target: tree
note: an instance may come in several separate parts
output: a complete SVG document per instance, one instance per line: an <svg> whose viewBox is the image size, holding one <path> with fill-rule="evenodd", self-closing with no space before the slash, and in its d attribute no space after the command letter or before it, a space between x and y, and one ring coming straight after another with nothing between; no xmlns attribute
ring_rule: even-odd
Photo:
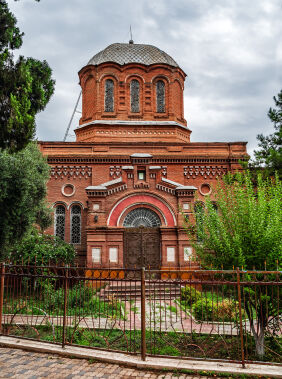
<svg viewBox="0 0 282 379"><path fill-rule="evenodd" d="M46 194L46 183L49 178L49 167L46 160L42 155L38 148L36 143L30 143L26 148L19 152L10 154L6 151L0 151L0 210L0 260L5 258L12 246L21 240L25 234L36 221L39 212L44 212L45 205L44 201Z"/></svg>
<svg viewBox="0 0 282 379"><path fill-rule="evenodd" d="M35 132L35 118L36 114L44 109L48 102L54 91L54 81L51 77L51 69L46 61L42 62L33 58L25 58L21 55L15 63L12 51L21 47L23 34L16 25L17 21L14 15L11 13L5 0L0 0L0 122L1 126L0 131L0 148L7 149L11 152L15 152L22 149L33 139Z"/></svg>
<svg viewBox="0 0 282 379"><path fill-rule="evenodd" d="M41 233L42 235L46 229L50 226L52 225L53 219L53 211L44 200L42 202L36 214L36 223L40 229Z"/></svg>
<svg viewBox="0 0 282 379"><path fill-rule="evenodd" d="M256 167L264 166L266 169L266 174L270 175L274 175L275 171L279 172L279 177L282 178L282 89L274 99L273 97L277 109L273 108L270 108L268 114L269 119L274 123L275 132L269 136L265 136L262 134L257 135L257 139L259 140L259 145L260 149L254 152L256 160L252 165Z"/></svg>
<svg viewBox="0 0 282 379"><path fill-rule="evenodd" d="M277 264L282 261L282 185L277 174L273 179L263 179L260 173L257 178L255 187L249 172L233 174L228 174L223 181L219 181L215 190L214 200L207 198L204 209L199 216L197 207L195 217L196 223L188 220L188 232L193 239L197 236L198 242L194 243L197 254L205 268L212 266L216 269L231 269L235 267L242 267L250 269L264 270L266 265L268 270L277 270ZM260 286L261 293L254 308L255 299L254 292L251 286L245 286L244 291L245 300L244 307L249 319L256 346L258 356L264 356L264 341L265 331L269 323L270 317L278 317L278 309L277 302L279 298L278 288L275 296L268 297L267 286ZM254 327L256 321L259 328ZM253 310L258 308L258 312Z"/></svg>
<svg viewBox="0 0 282 379"><path fill-rule="evenodd" d="M75 252L73 245L69 244L57 237L40 233L36 228L31 228L21 241L13 246L10 253L10 258L13 263L29 265L43 265L74 264Z"/></svg>

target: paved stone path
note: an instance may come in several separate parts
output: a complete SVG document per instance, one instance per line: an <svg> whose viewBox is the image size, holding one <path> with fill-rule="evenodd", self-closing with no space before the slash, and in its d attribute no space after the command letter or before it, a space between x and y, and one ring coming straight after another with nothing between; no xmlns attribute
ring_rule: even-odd
<svg viewBox="0 0 282 379"><path fill-rule="evenodd" d="M5 348L0 348L0 379L7 378L30 379L50 378L54 379L97 378L107 378L116 379L137 378L160 379L177 378L186 379L199 378L199 376L188 375L175 372L171 373L167 372L147 371L139 370L132 368L123 367L116 364L108 364L99 362L95 362L85 359L71 359L49 354L37 353L29 352L17 349ZM202 379L208 379L207 377L201 376Z"/></svg>

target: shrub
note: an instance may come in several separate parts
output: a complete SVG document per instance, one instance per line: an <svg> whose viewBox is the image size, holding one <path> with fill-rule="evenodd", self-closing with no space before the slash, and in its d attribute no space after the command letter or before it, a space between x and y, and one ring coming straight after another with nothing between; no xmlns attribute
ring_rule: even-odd
<svg viewBox="0 0 282 379"><path fill-rule="evenodd" d="M217 321L221 322L226 321L233 321L235 322L239 320L238 302L230 299L225 299L218 302L211 300L207 298L197 300L194 304L192 308L193 308L194 315L197 320L206 321Z"/></svg>
<svg viewBox="0 0 282 379"><path fill-rule="evenodd" d="M37 229L33 228L23 239L20 243L16 244L10 252L10 259L15 263L22 264L29 264L33 265L36 261L40 265L56 264L60 263L64 263L68 264L73 263L75 256L75 251L73 246L69 244L57 237L43 234L39 233Z"/></svg>
<svg viewBox="0 0 282 379"><path fill-rule="evenodd" d="M181 301L183 301L187 304L185 305L190 305L194 303L198 300L201 299L201 292L197 290L193 287L189 286L186 286L181 288Z"/></svg>

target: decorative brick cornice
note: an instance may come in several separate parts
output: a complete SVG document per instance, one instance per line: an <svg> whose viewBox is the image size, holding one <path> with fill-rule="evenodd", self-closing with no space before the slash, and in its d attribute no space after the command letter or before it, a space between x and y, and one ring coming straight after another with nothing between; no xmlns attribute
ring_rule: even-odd
<svg viewBox="0 0 282 379"><path fill-rule="evenodd" d="M227 173L227 168L221 165L209 166L204 166L200 165L202 166L185 166L184 169L184 176L188 179L192 178L194 179L198 176L203 176L205 179L215 177L221 176Z"/></svg>
<svg viewBox="0 0 282 379"><path fill-rule="evenodd" d="M54 179L63 178L74 179L79 178L79 179L83 178L87 179L91 177L92 175L92 169L90 166L78 165L57 165L51 167L51 177L56 178Z"/></svg>
<svg viewBox="0 0 282 379"><path fill-rule="evenodd" d="M82 157L78 155L76 156L52 156L54 155L46 157L49 164L54 164L58 163L63 164L101 164L103 163L108 164L112 164L129 165L133 163L130 157L113 156L109 157L98 156L92 157ZM232 158L221 158L191 157L176 157L169 156L158 157L154 156L151 160L150 164L171 164L175 163L190 164L218 164L223 165L232 164L236 164L240 163L240 160L244 160L244 157Z"/></svg>

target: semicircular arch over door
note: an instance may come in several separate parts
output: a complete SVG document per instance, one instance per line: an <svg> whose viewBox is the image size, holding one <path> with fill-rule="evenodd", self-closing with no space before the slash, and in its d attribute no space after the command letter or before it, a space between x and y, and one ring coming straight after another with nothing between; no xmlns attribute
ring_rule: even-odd
<svg viewBox="0 0 282 379"><path fill-rule="evenodd" d="M160 218L155 212L150 209L142 207L138 208L136 208L129 212L126 216L123 222L123 226L126 227L139 227L141 226L149 228L152 227L159 227L161 226L161 222Z"/></svg>
<svg viewBox="0 0 282 379"><path fill-rule="evenodd" d="M119 200L112 209L108 217L107 224L109 226L123 226L123 223L121 224L123 217L130 208L131 207L146 208L144 207L152 208L156 209L158 215L162 221L162 226L172 227L176 227L176 218L170 206L162 199L154 195L145 193L143 194L135 194L127 196Z"/></svg>

